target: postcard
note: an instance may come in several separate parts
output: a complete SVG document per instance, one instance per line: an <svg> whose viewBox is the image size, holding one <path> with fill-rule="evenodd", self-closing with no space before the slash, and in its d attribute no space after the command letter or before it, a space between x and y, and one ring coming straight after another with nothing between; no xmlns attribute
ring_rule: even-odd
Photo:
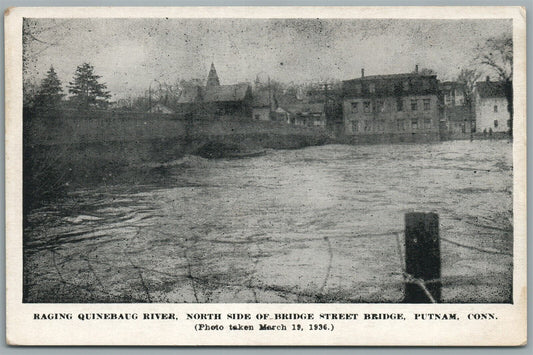
<svg viewBox="0 0 533 355"><path fill-rule="evenodd" d="M14 345L365 345L517 346L526 344L526 10L518 7L75 7L10 8L5 12L6 94L6 214L7 343Z"/></svg>

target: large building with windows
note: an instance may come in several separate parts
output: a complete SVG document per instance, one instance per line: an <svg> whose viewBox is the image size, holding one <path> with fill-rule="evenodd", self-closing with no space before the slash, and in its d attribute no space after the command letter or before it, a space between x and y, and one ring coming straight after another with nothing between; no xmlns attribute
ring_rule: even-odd
<svg viewBox="0 0 533 355"><path fill-rule="evenodd" d="M351 142L386 142L433 141L439 139L439 121L441 109L439 94L439 87L436 75L419 74L417 69L414 73L365 76L363 69L360 78L343 81L343 110L344 134Z"/></svg>

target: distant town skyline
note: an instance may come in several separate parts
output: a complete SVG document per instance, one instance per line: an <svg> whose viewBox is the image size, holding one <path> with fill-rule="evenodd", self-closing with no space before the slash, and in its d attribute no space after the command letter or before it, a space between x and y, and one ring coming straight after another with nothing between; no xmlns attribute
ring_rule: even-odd
<svg viewBox="0 0 533 355"><path fill-rule="evenodd" d="M441 80L453 80L462 68L470 66L475 54L475 48L489 38L512 33L512 20L426 20L310 19L31 19L27 22L31 35L25 48L27 61L25 78L39 83L51 65L55 68L66 92L66 87L72 79L77 66L85 62L91 63L115 99L139 94L157 82L174 84L181 79L206 79L211 63L215 64L221 83L253 82L258 75L262 81L267 78L286 83L305 83L358 78L363 67L366 75L402 73L414 71L415 66L433 69Z"/></svg>

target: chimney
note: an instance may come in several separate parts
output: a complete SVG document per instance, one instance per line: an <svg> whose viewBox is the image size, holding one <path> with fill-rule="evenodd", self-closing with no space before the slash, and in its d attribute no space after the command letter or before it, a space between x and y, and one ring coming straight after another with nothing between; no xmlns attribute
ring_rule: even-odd
<svg viewBox="0 0 533 355"><path fill-rule="evenodd" d="M487 75L486 78L486 82L490 82L490 76Z"/></svg>
<svg viewBox="0 0 533 355"><path fill-rule="evenodd" d="M417 63L415 66L415 72L417 75L419 71L419 67Z"/></svg>
<svg viewBox="0 0 533 355"><path fill-rule="evenodd" d="M365 77L364 76L364 68L362 68L361 71L361 78Z"/></svg>

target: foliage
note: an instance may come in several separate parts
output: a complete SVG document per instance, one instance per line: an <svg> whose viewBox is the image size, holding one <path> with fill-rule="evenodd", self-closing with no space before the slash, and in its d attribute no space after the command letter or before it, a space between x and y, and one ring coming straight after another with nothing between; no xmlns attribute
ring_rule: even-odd
<svg viewBox="0 0 533 355"><path fill-rule="evenodd" d="M480 79L481 73L475 69L463 68L457 77L456 81L464 85L464 93L465 105L471 109L473 102L473 94L475 83Z"/></svg>
<svg viewBox="0 0 533 355"><path fill-rule="evenodd" d="M83 63L82 65L78 66L74 77L74 81L68 84L69 91L72 95L71 100L77 107L86 109L93 108L106 108L109 102L108 100L111 96L107 89L106 85L97 81L102 77L94 74L94 67L88 63Z"/></svg>
<svg viewBox="0 0 533 355"><path fill-rule="evenodd" d="M35 101L35 106L40 109L56 109L60 106L62 99L65 95L63 93L62 85L52 65L47 73L47 76L42 81L39 89L36 96Z"/></svg>
<svg viewBox="0 0 533 355"><path fill-rule="evenodd" d="M23 105L24 109L31 108L33 108L35 104L35 100L39 90L39 86L34 79L27 79L25 78L23 82Z"/></svg>
<svg viewBox="0 0 533 355"><path fill-rule="evenodd" d="M511 35L503 35L499 37L492 37L486 40L485 44L477 47L477 60L480 64L489 68L495 72L501 81L512 81L513 71L513 43Z"/></svg>

